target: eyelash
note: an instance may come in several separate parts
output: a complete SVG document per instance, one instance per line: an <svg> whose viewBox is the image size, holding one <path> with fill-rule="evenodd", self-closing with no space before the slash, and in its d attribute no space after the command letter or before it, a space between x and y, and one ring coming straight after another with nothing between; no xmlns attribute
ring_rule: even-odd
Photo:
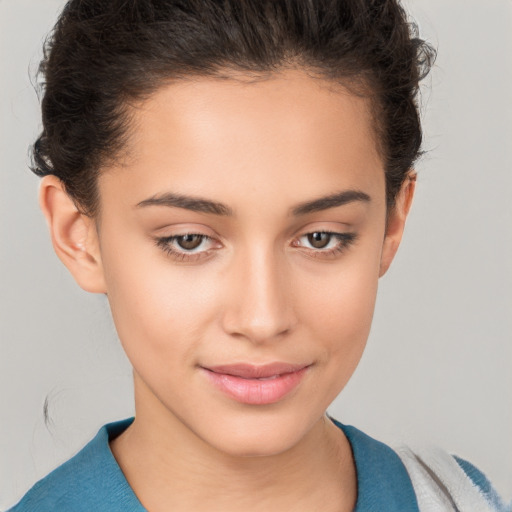
<svg viewBox="0 0 512 512"><path fill-rule="evenodd" d="M209 256L211 249L194 253L195 252L179 251L172 248L172 243L187 236L192 236L201 237L201 241L213 239L207 235L196 233L186 233L181 235L174 235L166 237L156 238L155 242L157 246L174 259L178 261L196 261ZM352 245L357 240L357 234L353 233L341 233L323 230L306 233L300 236L299 239L314 234L326 234L338 240L338 244L334 247L330 249L308 249L312 257L319 258L332 258L342 253Z"/></svg>
<svg viewBox="0 0 512 512"><path fill-rule="evenodd" d="M329 249L308 249L308 251L312 257L319 258L333 258L344 252L357 240L357 233L342 233L325 230L315 231L303 234L298 239L314 234L323 234L331 236L328 243L328 246L334 237L339 242L333 247Z"/></svg>
<svg viewBox="0 0 512 512"><path fill-rule="evenodd" d="M168 237L156 238L156 245L173 258L178 261L196 261L208 256L211 250L203 251L194 253L177 251L170 245L177 240L189 236L201 237L201 241L208 240L212 240L212 238L206 235L197 233L186 233L181 235L173 235Z"/></svg>

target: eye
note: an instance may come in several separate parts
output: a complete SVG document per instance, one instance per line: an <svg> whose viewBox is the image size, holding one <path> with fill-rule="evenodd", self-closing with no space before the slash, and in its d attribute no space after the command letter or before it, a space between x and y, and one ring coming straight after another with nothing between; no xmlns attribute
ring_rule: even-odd
<svg viewBox="0 0 512 512"><path fill-rule="evenodd" d="M208 256L213 248L214 240L207 235L195 233L188 233L181 235L174 235L166 237L157 238L155 241L157 246L164 250L164 251L174 259L180 261L194 261Z"/></svg>
<svg viewBox="0 0 512 512"><path fill-rule="evenodd" d="M190 251L197 249L201 244L204 238L200 235L194 234L185 234L187 235L178 236L174 237L179 247L185 250Z"/></svg>
<svg viewBox="0 0 512 512"><path fill-rule="evenodd" d="M315 233L310 233L306 235L308 241L314 248L319 249L324 249L328 245L332 238L332 234L324 232L313 232Z"/></svg>
<svg viewBox="0 0 512 512"><path fill-rule="evenodd" d="M333 257L345 251L356 240L357 236L355 233L342 233L326 231L317 231L302 235L292 244L295 246L308 248L308 244L311 247L308 252L314 257Z"/></svg>

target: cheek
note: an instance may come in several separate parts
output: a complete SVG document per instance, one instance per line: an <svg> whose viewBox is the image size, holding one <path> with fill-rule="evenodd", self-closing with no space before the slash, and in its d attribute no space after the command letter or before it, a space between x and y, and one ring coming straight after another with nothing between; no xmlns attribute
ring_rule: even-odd
<svg viewBox="0 0 512 512"><path fill-rule="evenodd" d="M301 305L302 317L308 320L303 324L309 330L307 337L316 343L324 377L322 381L322 394L325 398L325 408L336 397L346 384L357 367L367 342L373 316L378 285L379 250L369 250L356 252L334 271L320 279L309 279L307 294L301 294L303 301Z"/></svg>
<svg viewBox="0 0 512 512"><path fill-rule="evenodd" d="M345 357L352 353L358 353L362 351L369 333L373 314L377 289L377 279L369 274L358 275L354 273L342 272L336 279L332 279L328 284L327 290L317 294L310 303L311 307L310 326L317 334L322 336L322 340L330 356L336 356Z"/></svg>
<svg viewBox="0 0 512 512"><path fill-rule="evenodd" d="M373 236L352 249L339 263L321 273L317 271L310 274L306 283L306 293L301 294L307 302L302 308L311 312L310 318L312 323L317 326L319 332L324 331L328 335L332 343L341 338L346 340L359 338L358 333L362 334L368 331L372 319L378 284L378 276L380 264L380 247Z"/></svg>
<svg viewBox="0 0 512 512"><path fill-rule="evenodd" d="M155 255L154 249L134 251L123 256L123 251L117 250L108 256L104 263L107 279L108 297L115 325L122 344L135 369L145 365L155 365L155 361L165 361L165 367L171 366L176 362L194 359L194 350L199 345L204 326L209 323L214 316L214 308L218 300L215 284L208 277L208 273L191 267L181 267L173 265L166 261L165 256Z"/></svg>

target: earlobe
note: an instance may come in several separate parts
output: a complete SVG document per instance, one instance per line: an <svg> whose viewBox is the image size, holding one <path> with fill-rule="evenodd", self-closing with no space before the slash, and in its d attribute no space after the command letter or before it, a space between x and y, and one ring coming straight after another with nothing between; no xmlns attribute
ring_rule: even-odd
<svg viewBox="0 0 512 512"><path fill-rule="evenodd" d="M95 224L93 219L81 213L66 192L63 183L56 176L50 175L42 178L39 191L39 205L46 219L49 229L53 246L57 255L71 273L81 288L92 293L106 293L98 236Z"/></svg>
<svg viewBox="0 0 512 512"><path fill-rule="evenodd" d="M394 209L389 214L381 257L379 277L382 277L388 270L401 242L406 220L410 210L414 195L416 179L416 174L412 170L405 180L396 198Z"/></svg>

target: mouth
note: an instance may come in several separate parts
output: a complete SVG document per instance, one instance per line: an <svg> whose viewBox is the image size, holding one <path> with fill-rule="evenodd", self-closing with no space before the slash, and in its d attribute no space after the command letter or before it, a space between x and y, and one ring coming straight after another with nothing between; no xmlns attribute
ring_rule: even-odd
<svg viewBox="0 0 512 512"><path fill-rule="evenodd" d="M203 372L213 386L227 396L241 403L256 405L272 404L280 401L286 397L299 386L311 365L312 364L295 364L277 362L260 366L244 363L240 364L200 367Z"/></svg>

